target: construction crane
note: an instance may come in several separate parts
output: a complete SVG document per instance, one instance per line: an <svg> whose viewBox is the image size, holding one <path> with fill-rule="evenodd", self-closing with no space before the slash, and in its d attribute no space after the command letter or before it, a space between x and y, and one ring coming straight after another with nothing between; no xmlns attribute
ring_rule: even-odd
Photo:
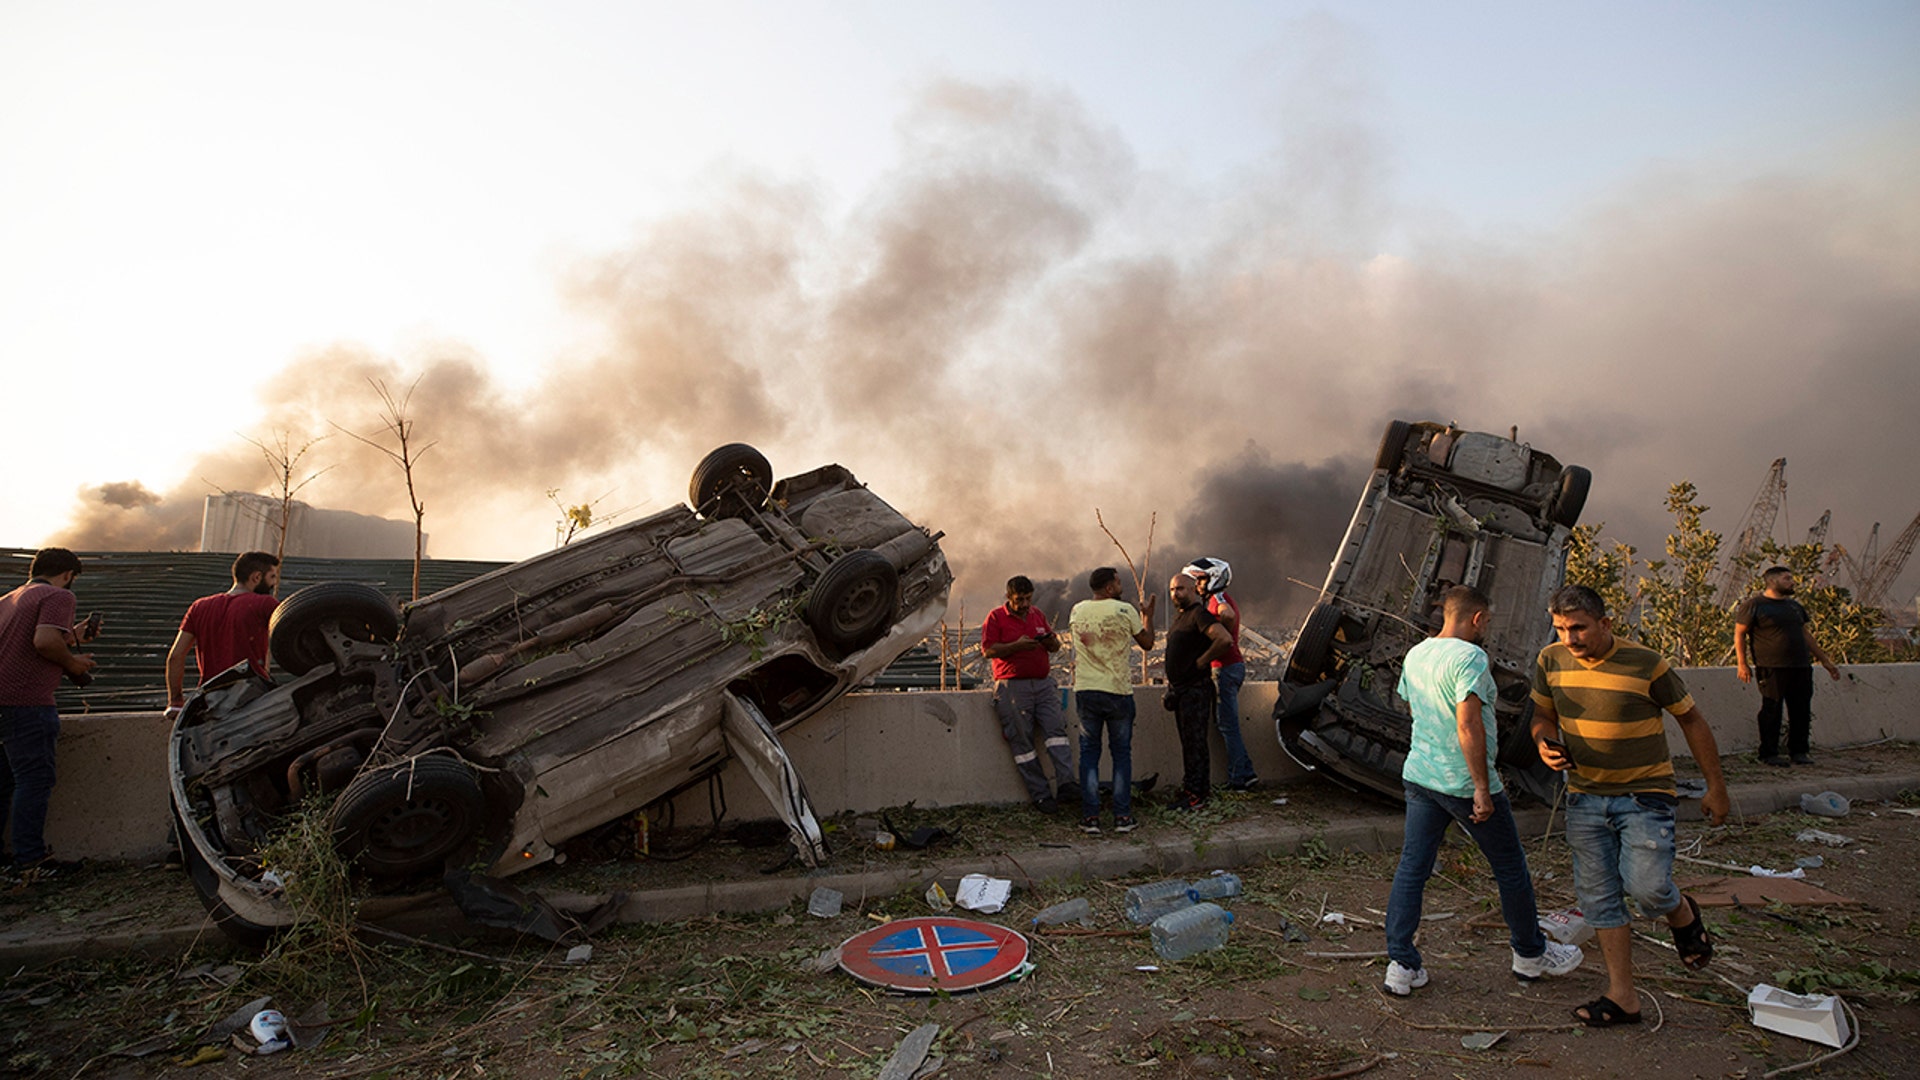
<svg viewBox="0 0 1920 1080"><path fill-rule="evenodd" d="M1863 607L1880 607L1884 605L1888 592L1903 570L1920 538L1920 513L1906 526L1883 555L1869 565L1866 580L1856 591L1856 599Z"/></svg>
<svg viewBox="0 0 1920 1080"><path fill-rule="evenodd" d="M1824 545L1830 528L1832 513L1828 508L1813 527L1809 530L1806 542L1811 545Z"/></svg>
<svg viewBox="0 0 1920 1080"><path fill-rule="evenodd" d="M1835 543L1827 561L1827 567L1830 571L1836 565L1844 566L1848 573L1850 590L1857 601L1871 575L1878 556L1879 532L1881 523L1875 522L1863 547L1861 556L1857 558L1843 545Z"/></svg>
<svg viewBox="0 0 1920 1080"><path fill-rule="evenodd" d="M1767 476L1740 524L1719 581L1715 595L1729 602L1738 598L1732 595L1734 590L1746 584L1745 575L1752 569L1746 565L1751 554L1757 551L1764 542L1771 538L1787 486L1785 475L1786 458L1779 458L1772 462Z"/></svg>

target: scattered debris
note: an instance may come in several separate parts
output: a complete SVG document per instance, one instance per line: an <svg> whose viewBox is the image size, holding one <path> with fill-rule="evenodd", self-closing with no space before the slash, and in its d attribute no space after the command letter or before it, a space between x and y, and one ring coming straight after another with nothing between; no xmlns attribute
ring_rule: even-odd
<svg viewBox="0 0 1920 1080"><path fill-rule="evenodd" d="M1577 908L1568 908L1555 911L1538 914L1538 924L1546 935L1561 943L1579 945L1593 937L1594 932L1585 919L1582 911Z"/></svg>
<svg viewBox="0 0 1920 1080"><path fill-rule="evenodd" d="M1003 909L1011 893L1012 882L1008 879L995 878L982 874L969 874L961 879L954 900L960 907L986 914L997 913Z"/></svg>
<svg viewBox="0 0 1920 1080"><path fill-rule="evenodd" d="M1788 878L1797 879L1804 878L1804 870L1798 867L1791 871L1780 871L1764 867L1756 864L1751 866L1748 872L1752 877L1773 878Z"/></svg>
<svg viewBox="0 0 1920 1080"><path fill-rule="evenodd" d="M768 1041L763 1039L750 1039L730 1047L721 1053L724 1060L754 1054L769 1045Z"/></svg>
<svg viewBox="0 0 1920 1080"><path fill-rule="evenodd" d="M942 885L937 881L930 884L925 893L925 899L930 908L938 912L950 911L954 907L951 899Z"/></svg>
<svg viewBox="0 0 1920 1080"><path fill-rule="evenodd" d="M1850 811L1850 800L1832 791L1826 791L1817 795L1803 794L1800 799L1800 804L1803 811L1818 816L1837 818L1846 817Z"/></svg>
<svg viewBox="0 0 1920 1080"><path fill-rule="evenodd" d="M290 1048L294 1044L289 1032L287 1019L280 1011L272 1009L263 1009L252 1016L248 1029L259 1047L252 1052L261 1055L269 1055Z"/></svg>
<svg viewBox="0 0 1920 1080"><path fill-rule="evenodd" d="M809 914L821 918L835 918L841 913L844 897L840 891L824 886L818 886L809 897L808 910Z"/></svg>
<svg viewBox="0 0 1920 1080"><path fill-rule="evenodd" d="M1841 906L1857 904L1855 900L1832 892L1807 882L1791 878L1750 876L1717 878L1684 884L1684 891L1703 907L1732 907L1739 903L1751 904L1777 902L1798 906Z"/></svg>
<svg viewBox="0 0 1920 1080"><path fill-rule="evenodd" d="M1496 1033L1487 1033L1483 1032L1471 1034L1463 1037L1461 1041L1463 1047L1470 1050L1483 1051L1490 1049L1508 1036L1507 1030Z"/></svg>
<svg viewBox="0 0 1920 1080"><path fill-rule="evenodd" d="M577 965L586 963L592 958L593 948L591 944L581 944L571 948L566 955L564 962L571 965Z"/></svg>
<svg viewBox="0 0 1920 1080"><path fill-rule="evenodd" d="M824 950L814 958L806 962L803 966L810 971L823 974L835 970L840 966L841 954L841 948L837 945Z"/></svg>
<svg viewBox="0 0 1920 1080"><path fill-rule="evenodd" d="M1847 1018L1837 997L1830 995L1799 995L1762 982L1754 986L1747 997L1753 1024L1758 1027L1837 1048L1847 1043L1851 1035Z"/></svg>
<svg viewBox="0 0 1920 1080"><path fill-rule="evenodd" d="M1841 847L1853 844L1853 840L1846 836L1817 829L1810 828L1801 831L1796 835L1796 839L1801 842L1818 842L1828 846Z"/></svg>
<svg viewBox="0 0 1920 1080"><path fill-rule="evenodd" d="M1819 869L1824 866L1823 856L1813 855L1796 858L1796 867L1803 870Z"/></svg>
<svg viewBox="0 0 1920 1080"><path fill-rule="evenodd" d="M910 1080L917 1074L941 1028L937 1023L927 1023L915 1029L904 1038L879 1073L879 1080Z"/></svg>

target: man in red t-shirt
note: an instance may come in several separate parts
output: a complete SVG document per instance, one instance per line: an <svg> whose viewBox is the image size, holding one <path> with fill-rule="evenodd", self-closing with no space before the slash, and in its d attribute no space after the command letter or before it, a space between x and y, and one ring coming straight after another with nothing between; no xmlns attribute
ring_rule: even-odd
<svg viewBox="0 0 1920 1080"><path fill-rule="evenodd" d="M73 653L73 646L88 644L98 635L98 623L92 619L75 623L77 602L71 588L82 567L79 558L67 548L44 548L30 562L30 582L0 597L0 821L11 825L13 860L11 869L25 885L75 869L79 863L56 860L45 842L44 827L49 800L56 781L56 748L60 727L54 694L63 675L83 684L97 664L90 655Z"/></svg>
<svg viewBox="0 0 1920 1080"><path fill-rule="evenodd" d="M232 565L233 586L226 592L200 598L189 607L165 661L169 719L185 704L185 664L189 651L195 656L201 683L245 660L259 678L268 678L268 624L278 601L274 595L280 580L280 560L270 552L254 551L241 554Z"/></svg>
<svg viewBox="0 0 1920 1080"><path fill-rule="evenodd" d="M1051 815L1062 802L1077 806L1081 797L1069 755L1059 689L1050 674L1050 653L1057 651L1061 643L1042 612L1032 606L1034 585L1026 576L1015 576L1007 582L1007 603L989 613L981 628L981 652L992 661L995 707L1006 741L1035 808ZM1040 765L1031 732L1038 726L1059 789L1057 797Z"/></svg>

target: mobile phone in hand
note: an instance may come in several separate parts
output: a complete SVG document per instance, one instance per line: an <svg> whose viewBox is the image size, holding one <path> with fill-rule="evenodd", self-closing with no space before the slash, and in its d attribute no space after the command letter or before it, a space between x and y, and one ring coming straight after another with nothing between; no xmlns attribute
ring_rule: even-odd
<svg viewBox="0 0 1920 1080"><path fill-rule="evenodd" d="M91 639L98 636L103 622L103 616L101 612L95 611L90 613L83 625L82 638Z"/></svg>
<svg viewBox="0 0 1920 1080"><path fill-rule="evenodd" d="M1541 741L1547 746L1557 751L1569 765L1573 765L1573 758L1567 745L1561 740L1550 738L1545 738Z"/></svg>

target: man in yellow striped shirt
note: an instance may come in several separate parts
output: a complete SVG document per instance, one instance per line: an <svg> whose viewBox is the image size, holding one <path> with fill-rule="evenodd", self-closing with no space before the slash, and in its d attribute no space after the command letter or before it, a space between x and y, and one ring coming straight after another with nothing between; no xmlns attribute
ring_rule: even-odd
<svg viewBox="0 0 1920 1080"><path fill-rule="evenodd" d="M1665 917L1684 965L1697 970L1711 959L1713 945L1695 902L1678 891L1672 879L1677 798L1662 714L1673 714L1708 785L1701 809L1717 825L1725 819L1729 800L1712 731L1672 665L1656 651L1614 636L1604 602L1590 587L1573 585L1557 590L1548 606L1558 641L1540 652L1534 673L1532 734L1544 763L1567 774L1567 840L1572 851L1576 893L1586 921L1594 927L1609 974L1607 994L1574 1010L1576 1017L1595 1027L1640 1021L1631 965L1631 927L1624 899L1629 894L1644 913Z"/></svg>

